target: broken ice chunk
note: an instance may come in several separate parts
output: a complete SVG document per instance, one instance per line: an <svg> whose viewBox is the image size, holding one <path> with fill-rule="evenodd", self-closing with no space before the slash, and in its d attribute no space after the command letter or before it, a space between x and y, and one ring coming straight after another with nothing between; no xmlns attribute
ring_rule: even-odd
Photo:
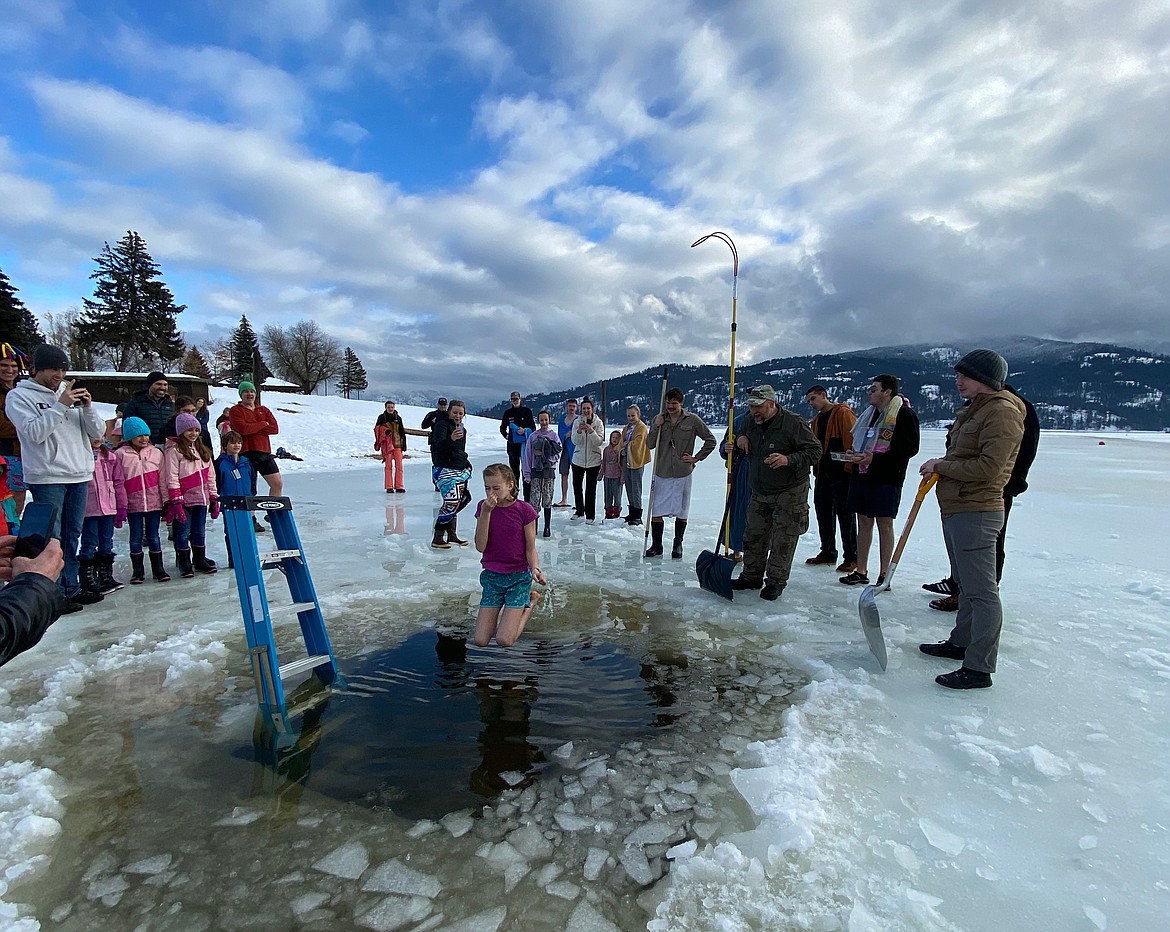
<svg viewBox="0 0 1170 932"><path fill-rule="evenodd" d="M965 847L965 839L947 830L935 823L925 818L919 818L919 825L928 842L934 847L946 854L954 857L961 853Z"/></svg>
<svg viewBox="0 0 1170 932"><path fill-rule="evenodd" d="M314 869L343 879L354 880L361 876L369 865L369 858L367 850L360 842L354 841L341 846L312 865Z"/></svg>
<svg viewBox="0 0 1170 932"><path fill-rule="evenodd" d="M441 892L442 886L437 878L410 868L395 858L384 863L376 869L362 887L362 891L421 896L432 899Z"/></svg>

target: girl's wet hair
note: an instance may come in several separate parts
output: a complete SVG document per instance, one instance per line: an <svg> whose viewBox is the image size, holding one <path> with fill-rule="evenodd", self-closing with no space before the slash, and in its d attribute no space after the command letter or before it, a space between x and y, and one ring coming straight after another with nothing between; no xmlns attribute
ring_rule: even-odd
<svg viewBox="0 0 1170 932"><path fill-rule="evenodd" d="M483 476L485 480L491 477L496 476L503 479L509 486L512 498L517 500L519 493L517 480L514 473L508 464L498 463L493 463L484 468L483 472Z"/></svg>

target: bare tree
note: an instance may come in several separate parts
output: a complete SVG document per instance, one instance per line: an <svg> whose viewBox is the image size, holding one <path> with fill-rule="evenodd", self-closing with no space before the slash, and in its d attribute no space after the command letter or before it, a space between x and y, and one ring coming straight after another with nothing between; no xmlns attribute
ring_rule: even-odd
<svg viewBox="0 0 1170 932"><path fill-rule="evenodd" d="M278 377L297 385L304 394L311 394L322 381L337 377L344 370L344 357L342 347L313 321L301 320L286 330L271 324L263 329L260 339L266 358Z"/></svg>
<svg viewBox="0 0 1170 932"><path fill-rule="evenodd" d="M80 307L72 306L64 311L57 313L49 311L44 315L43 330L47 342L64 350L69 357L72 370L92 371L95 365L94 353L82 344L77 335L78 323L81 313Z"/></svg>
<svg viewBox="0 0 1170 932"><path fill-rule="evenodd" d="M215 381L219 381L225 379L232 374L233 366L232 344L230 338L222 337L206 344L204 357L207 363L211 378Z"/></svg>

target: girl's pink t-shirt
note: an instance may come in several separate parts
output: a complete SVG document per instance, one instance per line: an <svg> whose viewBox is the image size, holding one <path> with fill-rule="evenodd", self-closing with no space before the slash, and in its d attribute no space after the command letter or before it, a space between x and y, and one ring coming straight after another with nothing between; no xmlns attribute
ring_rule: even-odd
<svg viewBox="0 0 1170 932"><path fill-rule="evenodd" d="M514 573L529 569L526 553L525 527L537 520L537 512L529 503L519 499L507 506L498 506L491 511L487 544L482 556L481 563L484 568L499 573ZM480 515L484 501L479 501L476 510L476 518Z"/></svg>

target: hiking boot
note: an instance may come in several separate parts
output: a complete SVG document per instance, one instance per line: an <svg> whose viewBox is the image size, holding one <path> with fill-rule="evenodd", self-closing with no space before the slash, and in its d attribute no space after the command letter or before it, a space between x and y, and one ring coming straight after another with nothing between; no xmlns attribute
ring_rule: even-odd
<svg viewBox="0 0 1170 932"><path fill-rule="evenodd" d="M843 573L852 573L857 569L856 560L846 560L836 567L836 572Z"/></svg>
<svg viewBox="0 0 1170 932"><path fill-rule="evenodd" d="M964 666L957 670L950 673L937 676L934 681L942 686L952 689L969 689L988 688L992 686L992 679L990 674L985 672L971 669Z"/></svg>
<svg viewBox="0 0 1170 932"><path fill-rule="evenodd" d="M962 661L965 655L965 649L947 640L935 643L919 644L919 651L930 656Z"/></svg>
<svg viewBox="0 0 1170 932"><path fill-rule="evenodd" d="M825 552L821 552L805 561L807 565L831 565L837 562L837 556L834 554L831 555Z"/></svg>
<svg viewBox="0 0 1170 932"><path fill-rule="evenodd" d="M760 589L764 583L763 579L753 579L742 574L731 582L731 588L734 590L747 590Z"/></svg>
<svg viewBox="0 0 1170 932"><path fill-rule="evenodd" d="M254 533L267 533L267 528L253 517L252 521Z"/></svg>
<svg viewBox="0 0 1170 932"><path fill-rule="evenodd" d="M937 594L945 596L950 595L957 595L958 589L953 578L949 577L934 583L923 584L921 589Z"/></svg>
<svg viewBox="0 0 1170 932"><path fill-rule="evenodd" d="M869 585L870 580L866 573L854 571L847 575L839 578L839 583L850 586L861 585Z"/></svg>
<svg viewBox="0 0 1170 932"><path fill-rule="evenodd" d="M775 601L783 592L785 587L768 582L763 588L760 593L760 598L769 601Z"/></svg>
<svg viewBox="0 0 1170 932"><path fill-rule="evenodd" d="M934 599L929 602L929 607L939 611L950 612L954 612L958 610L959 602L959 598L956 594L944 598Z"/></svg>

